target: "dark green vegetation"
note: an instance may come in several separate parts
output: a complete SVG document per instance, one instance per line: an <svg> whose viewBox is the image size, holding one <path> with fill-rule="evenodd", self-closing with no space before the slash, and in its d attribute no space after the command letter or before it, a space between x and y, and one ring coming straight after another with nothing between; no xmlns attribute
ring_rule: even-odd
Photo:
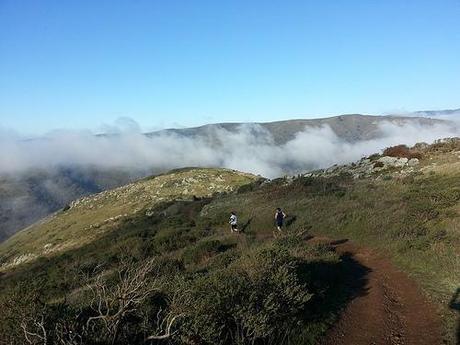
<svg viewBox="0 0 460 345"><path fill-rule="evenodd" d="M351 175L281 178L268 183L248 180L235 192L207 197L160 202L111 225L110 231L102 231L97 239L49 253L36 251L41 254L20 264L4 266L0 280L1 301L0 330L4 344L24 343L24 331L37 334L31 343L44 344L40 338L46 333L48 344L139 344L143 343L210 344L313 344L334 320L339 312L363 287L367 272L349 257L340 257L327 246L305 242L309 235L325 234L338 239L347 238L385 251L397 265L414 276L431 298L437 302L446 322L446 339L454 342L457 304L452 298L460 286L460 140L454 140L416 148L422 164L402 175L397 168L379 171L369 178L353 179ZM33 250L19 251L10 245L19 246L35 236L26 234L12 238L0 247L0 262L10 263L14 255L24 255ZM274 236L273 212L280 205L288 215L284 234ZM243 234L231 234L227 221L231 209L238 213ZM55 227L37 225L34 231L49 235ZM82 208L95 204L90 199L72 211L83 217ZM51 224L68 224L59 215ZM351 275L354 281L351 287L347 282Z"/></svg>
<svg viewBox="0 0 460 345"><path fill-rule="evenodd" d="M302 235L297 233L274 240L258 239L257 232L249 231L245 234L230 235L220 215L203 214L207 207L228 199L223 196L215 199L175 202L159 205L151 216L141 216L124 222L106 236L80 248L49 258L40 258L5 274L1 282L2 298L1 334L5 343L15 343L24 338L24 329L38 335L30 338L35 344L43 343L43 325L49 343L57 343L62 339L68 344L142 344L149 337L166 337L170 342L194 344L313 343L332 321L340 307L358 291L346 289L344 284L349 266L343 262L325 245L306 246Z"/></svg>

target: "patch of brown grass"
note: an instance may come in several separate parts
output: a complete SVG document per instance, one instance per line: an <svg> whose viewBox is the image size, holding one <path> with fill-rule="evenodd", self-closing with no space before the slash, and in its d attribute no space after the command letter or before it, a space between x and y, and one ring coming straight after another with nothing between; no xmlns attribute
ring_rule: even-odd
<svg viewBox="0 0 460 345"><path fill-rule="evenodd" d="M398 145L396 146L388 147L383 151L383 155L386 156L394 157L411 159L414 158L421 159L422 155L419 151L412 149L405 145Z"/></svg>

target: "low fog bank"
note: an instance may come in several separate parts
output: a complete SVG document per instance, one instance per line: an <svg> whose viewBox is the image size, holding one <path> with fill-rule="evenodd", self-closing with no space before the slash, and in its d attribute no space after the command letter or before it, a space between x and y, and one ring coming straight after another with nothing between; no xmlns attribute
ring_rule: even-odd
<svg viewBox="0 0 460 345"><path fill-rule="evenodd" d="M405 113L407 114L401 113L397 115L399 116L410 116L430 118L432 119L448 121L456 123L457 125L460 124L460 109L450 109L452 110L447 110L421 111L410 113Z"/></svg>
<svg viewBox="0 0 460 345"><path fill-rule="evenodd" d="M210 134L202 137L187 137L172 133L161 133L151 137L145 136L134 126L128 129L106 135L95 135L91 132L61 131L52 133L41 139L26 140L20 134L0 130L0 174L15 175L36 170L50 170L73 166L78 167L90 166L97 169L121 169L135 172L136 175L149 172L158 172L186 166L206 166L230 168L262 175L270 178L354 161L364 156L380 151L386 147L399 144L413 145L418 142L432 142L437 139L459 135L459 126L450 123L427 126L415 123L401 125L389 121L379 124L379 138L353 143L347 142L338 137L330 127L326 126L305 129L283 145L276 145L271 133L259 125L241 125L234 131L218 128L210 129Z"/></svg>

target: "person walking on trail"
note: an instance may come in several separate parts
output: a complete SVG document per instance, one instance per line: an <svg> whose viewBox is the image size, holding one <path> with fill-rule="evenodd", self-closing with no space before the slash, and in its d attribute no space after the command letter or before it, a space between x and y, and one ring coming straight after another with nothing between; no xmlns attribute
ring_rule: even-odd
<svg viewBox="0 0 460 345"><path fill-rule="evenodd" d="M286 214L280 209L282 208L277 208L275 214L275 219L278 232L279 230L280 232L283 225L285 217L286 219Z"/></svg>
<svg viewBox="0 0 460 345"><path fill-rule="evenodd" d="M229 223L231 226L231 232L238 232L238 227L237 222L238 224L238 219L235 212L231 212Z"/></svg>

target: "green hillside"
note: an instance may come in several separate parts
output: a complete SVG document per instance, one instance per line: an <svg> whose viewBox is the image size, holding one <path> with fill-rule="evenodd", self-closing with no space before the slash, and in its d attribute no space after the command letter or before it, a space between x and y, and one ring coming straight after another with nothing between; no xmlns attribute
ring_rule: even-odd
<svg viewBox="0 0 460 345"><path fill-rule="evenodd" d="M347 285L351 270L358 281L365 272L350 266L350 261L334 252L331 246L304 241L311 235L325 235L337 239L349 239L387 253L396 265L413 276L437 305L445 323L446 343L455 343L456 314L448 307L452 296L460 286L460 139L451 139L428 145L419 144L413 148L397 147L347 166L338 166L300 176L264 181L254 176L221 169L197 169L183 170L148 179L74 202L70 207L19 233L0 246L0 299L1 303L0 332L8 345L22 337L25 329L42 337L44 328L49 344L130 344L153 343L192 344L314 344L334 322L342 309L360 291ZM273 215L275 207L282 207L288 215L285 231L281 234L274 232ZM228 219L230 210L237 212L243 233L230 233ZM43 343L38 336L32 343Z"/></svg>
<svg viewBox="0 0 460 345"><path fill-rule="evenodd" d="M31 261L38 257L55 255L67 250L77 248L96 240L106 233L115 229L117 225L128 219L136 218L141 214L148 214L159 204L179 200L188 200L192 198L209 197L216 193L229 192L258 178L252 175L224 169L200 169L185 169L174 171L168 174L150 177L118 188L76 200L62 210L20 232L4 243L0 244L0 270L6 270L20 263Z"/></svg>

